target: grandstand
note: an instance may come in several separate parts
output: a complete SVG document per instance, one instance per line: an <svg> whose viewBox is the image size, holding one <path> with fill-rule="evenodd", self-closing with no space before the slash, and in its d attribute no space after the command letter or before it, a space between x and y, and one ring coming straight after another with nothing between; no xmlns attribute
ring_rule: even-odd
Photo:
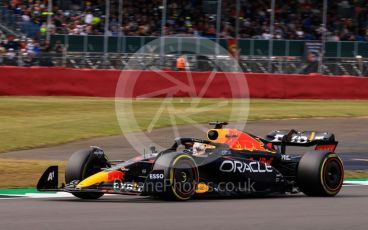
<svg viewBox="0 0 368 230"><path fill-rule="evenodd" d="M2 31L0 49L0 65L41 66L62 66L76 68L124 68L143 69L158 68L175 69L175 58L185 51L185 41L191 40L191 44L199 44L206 39L211 39L227 50L233 37L243 71L267 73L313 73L318 72L329 75L343 75L364 76L368 75L368 45L367 18L368 5L367 1L272 0L268 1L256 0L141 0L130 1L118 0L65 1L57 0L52 1L42 0L0 0L1 7L0 27ZM190 70L203 71L213 69L226 72L226 61L230 58L225 55L219 55L214 48L200 54L186 54ZM164 40L168 37L177 39L179 49L169 52L165 50L153 53L140 48L160 36ZM321 46L314 59L307 56L311 41ZM140 57L132 55L140 49ZM161 62L163 55L167 61ZM323 2L328 3L326 8Z"/></svg>

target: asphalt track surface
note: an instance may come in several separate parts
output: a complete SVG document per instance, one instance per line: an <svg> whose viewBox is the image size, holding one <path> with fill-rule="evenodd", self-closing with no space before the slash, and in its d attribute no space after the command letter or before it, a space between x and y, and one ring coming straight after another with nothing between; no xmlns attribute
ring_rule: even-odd
<svg viewBox="0 0 368 230"><path fill-rule="evenodd" d="M199 229L203 230L232 229L270 229L274 230L297 229L319 230L334 229L365 230L368 225L368 186L345 186L337 197L329 198L319 198L307 197L302 194L295 195L260 198L230 199L197 199L184 202L165 202L143 197L113 196L106 196L96 201L85 201L74 198L58 198L38 199L20 198L0 199L0 230L15 229L39 230L44 229L113 229L156 230ZM368 118L353 118L345 119L335 118L333 119L306 119L250 122L245 129L249 132L262 136L274 129L288 129L329 131L335 133L340 144L337 152L341 153L346 165L352 168L368 169L367 155L368 143L367 138ZM111 159L126 159L138 154L129 145L123 136L116 136L80 141L53 147L0 154L2 158L56 159L65 160L75 151L93 145L98 145L104 148ZM156 143L169 146L173 141L170 127L156 130L148 134ZM192 126L180 126L180 132L182 136L190 136L203 137L204 133L194 132Z"/></svg>
<svg viewBox="0 0 368 230"><path fill-rule="evenodd" d="M351 187L344 187L339 196L331 198L316 198L300 195L285 197L251 198L239 199L220 199L192 200L185 202L164 202L142 197L109 196L96 201L84 201L72 198L36 199L20 199L0 200L0 229L5 230L10 229L14 230L19 229L35 230L46 229L58 230L73 229L108 229L145 230L149 229L158 230L199 229L203 230L232 229L268 229L277 230L294 229L305 230L333 229L366 230L368 223L368 186L353 186Z"/></svg>
<svg viewBox="0 0 368 230"><path fill-rule="evenodd" d="M336 151L342 157L346 169L351 170L368 170L368 118L327 118L325 119L299 119L277 120L271 120L248 122L245 129L248 132L260 136L264 136L272 130L293 129L311 131L326 131L335 133L336 139L340 142ZM61 160L67 160L73 152L93 146L101 146L105 151L111 160L126 160L140 154L133 149L124 136L119 136L96 138L74 142L57 146L28 150L5 153L0 154L0 158L42 159ZM139 137L135 139L135 144L139 146L141 142L140 135L146 135L157 144L168 147L172 145L174 141L174 136L172 127L156 129L149 133L134 133ZM190 125L178 126L179 133L183 137L192 137L205 138L205 133L201 132ZM303 148L292 148L287 152L294 153L302 153L308 150Z"/></svg>

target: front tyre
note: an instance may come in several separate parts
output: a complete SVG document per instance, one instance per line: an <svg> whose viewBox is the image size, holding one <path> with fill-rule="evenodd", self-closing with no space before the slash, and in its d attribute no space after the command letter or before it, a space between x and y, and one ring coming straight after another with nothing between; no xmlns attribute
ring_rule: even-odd
<svg viewBox="0 0 368 230"><path fill-rule="evenodd" d="M67 184L68 184L74 181L81 181L90 176L101 171L101 168L106 167L107 162L106 158L104 154L96 154L96 151L103 151L95 148L90 148L92 149L81 150L73 154L69 159L65 172L65 180ZM105 193L93 192L80 192L76 193L71 193L76 197L83 199L97 199L103 196Z"/></svg>
<svg viewBox="0 0 368 230"><path fill-rule="evenodd" d="M163 155L156 161L155 165L154 170L161 170L165 172L165 178L168 183L163 193L157 195L161 198L167 200L179 200L183 201L188 200L195 194L197 185L199 181L199 173L198 168L194 160L190 155L183 153L169 153Z"/></svg>
<svg viewBox="0 0 368 230"><path fill-rule="evenodd" d="M298 184L301 191L305 194L309 196L320 196L324 197L329 196L334 196L338 194L341 189L343 183L344 177L344 171L343 164L340 158L334 153L323 151L313 151L311 152L307 152L301 159L299 163L297 176L298 178Z"/></svg>

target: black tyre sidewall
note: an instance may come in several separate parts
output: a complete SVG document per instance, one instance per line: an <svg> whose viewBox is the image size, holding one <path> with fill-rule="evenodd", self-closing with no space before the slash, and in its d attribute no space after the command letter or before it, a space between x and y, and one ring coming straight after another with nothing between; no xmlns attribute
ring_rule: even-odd
<svg viewBox="0 0 368 230"><path fill-rule="evenodd" d="M67 166L65 172L65 181L67 184L75 180L81 181L86 178L98 172L99 171L93 168L93 164L94 158L92 149L87 149L85 150L81 150L76 152L69 158ZM104 195L104 193L88 193L81 192L79 193L71 193L75 196L82 199L97 199Z"/></svg>
<svg viewBox="0 0 368 230"><path fill-rule="evenodd" d="M161 194L157 194L161 199L168 200L178 200L182 201L189 200L195 193L196 186L191 190L185 194L180 193L176 188L175 173L176 166L183 161L187 163L192 165L193 173L193 180L187 183L197 184L199 180L199 175L198 168L194 160L190 155L183 153L172 153L164 154L158 158L154 166L154 170L163 170L165 175L166 181L169 182L165 188L165 192Z"/></svg>
<svg viewBox="0 0 368 230"><path fill-rule="evenodd" d="M307 152L301 159L298 166L297 177L299 187L302 192L309 196L333 196L337 195L340 190L342 186L343 181L344 173L343 165L341 159L334 153L326 151L314 151L310 152ZM341 177L339 181L339 185L334 189L330 189L326 183L324 175L326 166L330 160L338 162L341 167Z"/></svg>

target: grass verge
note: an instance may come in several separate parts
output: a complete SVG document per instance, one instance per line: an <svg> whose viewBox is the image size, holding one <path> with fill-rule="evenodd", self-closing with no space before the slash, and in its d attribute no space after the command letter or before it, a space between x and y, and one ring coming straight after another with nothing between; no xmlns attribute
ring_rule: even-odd
<svg viewBox="0 0 368 230"><path fill-rule="evenodd" d="M73 97L0 97L0 134L1 138L0 153L15 150L34 148L50 145L55 145L77 140L101 136L108 136L122 134L116 116L114 99ZM250 100L249 120L320 117L347 117L368 116L368 101L361 100L275 100L254 99ZM169 102L171 107L162 111L152 128L157 128L171 125L171 115L175 115L176 124L203 123L214 120L245 120L248 109L246 101L239 99L230 100L226 99L203 99L195 101L185 98L176 98ZM120 100L121 105L132 105L135 114L127 114L135 117L141 130L147 129L151 123L154 116L162 105L163 99L147 99L143 100ZM237 113L230 117L230 113L235 106ZM133 128L126 128L124 132L138 131ZM198 102L198 106L192 106ZM128 118L127 122L131 122Z"/></svg>
<svg viewBox="0 0 368 230"><path fill-rule="evenodd" d="M48 166L55 165L60 165L59 172L59 177L62 182L64 177L66 162L62 161L31 160L6 159L0 159L0 188L20 188L35 187L41 175Z"/></svg>

